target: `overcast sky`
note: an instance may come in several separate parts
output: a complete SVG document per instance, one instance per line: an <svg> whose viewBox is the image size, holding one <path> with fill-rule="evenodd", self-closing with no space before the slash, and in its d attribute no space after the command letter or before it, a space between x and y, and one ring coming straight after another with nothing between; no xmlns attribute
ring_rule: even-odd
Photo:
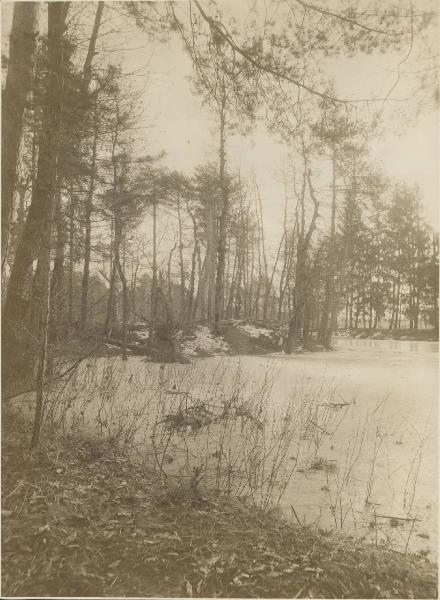
<svg viewBox="0 0 440 600"><path fill-rule="evenodd" d="M202 107L199 98L192 94L187 78L191 72L191 66L177 44L156 46L150 65L152 81L148 91L152 113L155 117L155 129L149 133L156 144L166 149L170 166L189 171L208 157L216 158L217 140L215 128L206 108ZM372 158L378 162L387 173L411 184L418 183L423 191L426 214L433 223L438 222L439 184L439 112L422 114L417 123L402 124L400 134L391 130L386 137L372 143ZM278 143L260 126L258 131L244 138L236 137L229 142L229 162L244 171L254 168L265 197L265 207L272 207L284 194L280 181L280 174L286 162L288 151L284 145ZM389 70L396 66L391 60L381 65L378 60L367 57L362 59L340 60L332 66L341 94L356 92L361 96L373 96L388 90L394 81L394 73Z"/></svg>
<svg viewBox="0 0 440 600"><path fill-rule="evenodd" d="M154 126L147 131L147 148L150 143L157 149L164 149L167 154L166 162L169 167L191 172L195 166L209 159L216 160L218 143L216 125L207 108L202 106L200 98L193 94L189 80L192 70L190 61L183 51L180 41L175 38L166 44L147 42L141 34L133 34L121 58L128 69L138 69L147 63L150 74L150 83L147 88L148 103L147 118L153 121ZM423 191L423 200L427 217L435 226L439 217L439 112L423 113L417 121L401 122L396 118L382 137L371 144L372 158L390 175L411 184L418 183ZM246 137L236 136L228 140L228 158L231 168L239 168L245 177L254 169L262 192L265 217L269 233L273 226L274 239L278 239L284 195L282 172L288 162L288 149L267 133L263 124L259 124L257 131ZM334 78L340 97L384 97L395 81L397 65L402 58L401 54L391 53L383 55L333 59L326 66L327 73ZM389 113L398 111L401 105L390 102ZM391 97L399 98L404 90L398 86ZM320 199L325 203L325 196Z"/></svg>

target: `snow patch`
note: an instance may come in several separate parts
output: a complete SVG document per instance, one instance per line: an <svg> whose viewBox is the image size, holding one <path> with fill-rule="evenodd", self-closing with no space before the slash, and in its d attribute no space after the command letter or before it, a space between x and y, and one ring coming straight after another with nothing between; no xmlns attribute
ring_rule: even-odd
<svg viewBox="0 0 440 600"><path fill-rule="evenodd" d="M257 327L251 324L246 324L242 325L238 325L236 328L244 332L248 335L253 338L258 338L262 336L272 340L274 337L274 332L268 329L261 327Z"/></svg>
<svg viewBox="0 0 440 600"><path fill-rule="evenodd" d="M143 330L145 331L136 331L132 333L140 340L148 340L149 338L149 331L147 330Z"/></svg>
<svg viewBox="0 0 440 600"><path fill-rule="evenodd" d="M195 331L195 337L192 339L188 339L182 342L181 350L183 354L190 356L207 355L217 355L226 353L231 349L225 341L218 337L214 336L206 326L198 326Z"/></svg>

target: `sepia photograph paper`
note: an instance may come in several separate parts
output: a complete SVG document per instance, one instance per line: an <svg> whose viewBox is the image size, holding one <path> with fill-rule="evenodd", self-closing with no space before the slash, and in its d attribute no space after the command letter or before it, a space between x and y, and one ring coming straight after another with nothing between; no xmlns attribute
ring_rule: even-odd
<svg viewBox="0 0 440 600"><path fill-rule="evenodd" d="M1 453L1 597L9 598L437 598L438 520L439 213L440 5L436 0L258 0L54 1L1 3L2 100L1 107Z"/></svg>

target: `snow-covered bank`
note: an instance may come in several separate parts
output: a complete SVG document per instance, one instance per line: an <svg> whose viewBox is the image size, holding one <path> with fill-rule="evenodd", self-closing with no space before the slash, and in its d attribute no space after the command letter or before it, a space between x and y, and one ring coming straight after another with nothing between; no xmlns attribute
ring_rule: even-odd
<svg viewBox="0 0 440 600"><path fill-rule="evenodd" d="M182 334L180 331L176 337L178 342L181 340L180 345L181 351L184 355L189 357L206 356L212 356L228 354L230 351L230 346L220 337L213 334L208 327L200 325L194 328L192 335L182 340Z"/></svg>

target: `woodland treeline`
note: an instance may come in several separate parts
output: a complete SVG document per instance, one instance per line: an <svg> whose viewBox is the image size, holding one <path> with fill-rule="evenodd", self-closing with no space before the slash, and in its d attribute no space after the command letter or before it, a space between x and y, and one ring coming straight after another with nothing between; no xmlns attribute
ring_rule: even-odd
<svg viewBox="0 0 440 600"><path fill-rule="evenodd" d="M164 328L171 331L207 321L218 331L224 319L251 319L288 327L285 350L315 337L328 347L335 327L398 328L407 320L411 329L427 326L438 329L438 235L424 219L420 189L391 179L371 162L369 147L387 99L350 101L340 97L320 68L323 57L404 50L410 38L413 51L425 52L423 67L410 77L409 111L439 104L433 62L435 53L429 45L437 14L392 7L360 11L348 2L336 13L299 1L282 0L276 21L262 14L264 26L240 30L236 20L225 18L214 5L135 2L108 3L16 2L14 9L8 57L4 57L2 132L2 226L3 382L7 386L35 376L41 392L50 359L73 341L92 335L126 340L131 323L148 324L150 346ZM113 36L112 19L117 17L152 41L165 44L177 35L193 64L192 88L211 113L217 129L217 155L188 174L168 169L166 153L140 152L144 95L118 62L116 49L103 48L102 41ZM283 207L284 217L277 244L269 246L258 176L242 176L228 158L230 136L247 133L260 123L291 149L292 163L283 171L285 196L269 200Z"/></svg>

